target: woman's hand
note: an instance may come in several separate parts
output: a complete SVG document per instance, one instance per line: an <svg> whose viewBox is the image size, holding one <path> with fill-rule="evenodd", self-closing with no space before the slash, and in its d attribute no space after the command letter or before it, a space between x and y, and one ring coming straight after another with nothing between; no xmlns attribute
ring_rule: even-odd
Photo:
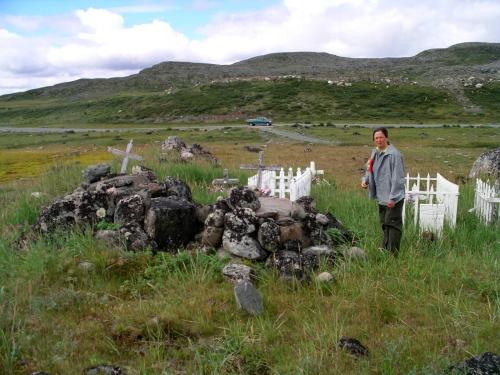
<svg viewBox="0 0 500 375"><path fill-rule="evenodd" d="M362 180L361 185L362 188L366 189L368 186L368 185L365 180Z"/></svg>
<svg viewBox="0 0 500 375"><path fill-rule="evenodd" d="M394 208L395 205L396 204L391 201L388 201L387 203L387 207L390 209Z"/></svg>

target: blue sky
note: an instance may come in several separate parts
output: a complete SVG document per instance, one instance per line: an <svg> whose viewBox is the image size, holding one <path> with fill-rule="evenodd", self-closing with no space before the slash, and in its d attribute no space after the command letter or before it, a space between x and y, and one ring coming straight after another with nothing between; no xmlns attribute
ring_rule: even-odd
<svg viewBox="0 0 500 375"><path fill-rule="evenodd" d="M461 42L500 42L500 0L251 0L100 0L0 0L0 95L85 78L105 78L129 75L163 61L184 61L220 64L228 64L268 53L305 51L324 52L347 57L393 57L412 56L430 48L445 48Z"/></svg>

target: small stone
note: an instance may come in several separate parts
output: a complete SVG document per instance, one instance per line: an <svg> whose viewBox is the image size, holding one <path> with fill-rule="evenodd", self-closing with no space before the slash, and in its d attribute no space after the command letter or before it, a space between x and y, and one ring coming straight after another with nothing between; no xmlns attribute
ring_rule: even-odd
<svg viewBox="0 0 500 375"><path fill-rule="evenodd" d="M334 276L327 272L322 272L316 277L316 281L321 282L333 282L334 280Z"/></svg>

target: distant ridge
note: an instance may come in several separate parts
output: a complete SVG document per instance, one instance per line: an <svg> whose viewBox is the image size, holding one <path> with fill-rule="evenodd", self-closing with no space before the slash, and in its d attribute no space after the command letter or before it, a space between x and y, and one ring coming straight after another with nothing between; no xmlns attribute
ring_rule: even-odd
<svg viewBox="0 0 500 375"><path fill-rule="evenodd" d="M160 92L174 88L178 89L187 88L195 85L226 80L286 76L298 76L320 80L375 81L388 80L397 83L416 81L422 85L436 86L446 84L444 80L450 77L456 82L472 76L486 80L500 79L500 43L458 43L448 48L426 50L412 57L390 58L354 58L342 57L326 53L308 52L297 52L275 53L255 57L229 65L222 65L186 62L164 62L142 70L138 73L127 77L103 79L84 79L2 96L3 100L61 97L70 100L77 100L103 97L121 92Z"/></svg>

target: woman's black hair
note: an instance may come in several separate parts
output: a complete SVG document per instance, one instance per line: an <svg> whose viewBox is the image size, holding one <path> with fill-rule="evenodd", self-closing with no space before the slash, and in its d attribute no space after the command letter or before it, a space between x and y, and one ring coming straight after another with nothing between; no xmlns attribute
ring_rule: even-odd
<svg viewBox="0 0 500 375"><path fill-rule="evenodd" d="M376 132L381 132L386 136L384 137L388 138L388 130L384 127L376 127L378 128L374 129L372 136L373 141L374 140L374 136Z"/></svg>

